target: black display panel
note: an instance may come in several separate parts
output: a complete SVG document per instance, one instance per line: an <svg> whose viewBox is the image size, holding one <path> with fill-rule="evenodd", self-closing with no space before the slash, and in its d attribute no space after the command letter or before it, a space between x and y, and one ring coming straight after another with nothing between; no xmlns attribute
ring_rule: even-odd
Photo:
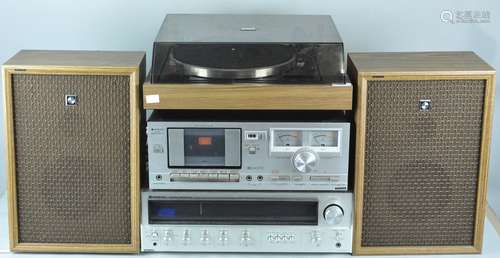
<svg viewBox="0 0 500 258"><path fill-rule="evenodd" d="M228 225L318 225L318 205L317 201L280 201L238 200L219 200L215 201L211 200L150 200L148 205L149 207L149 224L205 224Z"/></svg>

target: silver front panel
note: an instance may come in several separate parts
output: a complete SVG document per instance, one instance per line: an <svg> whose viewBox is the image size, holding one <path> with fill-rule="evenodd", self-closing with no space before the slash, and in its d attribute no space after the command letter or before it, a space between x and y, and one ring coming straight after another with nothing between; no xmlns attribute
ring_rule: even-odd
<svg viewBox="0 0 500 258"><path fill-rule="evenodd" d="M146 252L265 252L288 253L352 253L352 230L353 202L351 193L285 192L233 192L229 194L225 192L186 192L170 191L162 192L148 191L142 193L141 251ZM156 224L150 223L149 205L149 201L159 201L208 200L216 202L222 200L240 200L264 201L268 200L299 201L305 200L317 202L317 223L313 225L242 225L228 224ZM337 205L342 208L344 216L334 225L328 224L324 216L326 209L332 205ZM275 220L281 220L278 216Z"/></svg>
<svg viewBox="0 0 500 258"><path fill-rule="evenodd" d="M350 124L337 122L327 123L241 122L183 122L149 121L148 126L149 189L221 190L274 190L347 191L348 173ZM226 128L225 166L211 168L180 166L184 152L179 150L184 148L179 138L184 138L178 133L177 128ZM298 163L293 160L297 153L305 150L314 152L317 159L313 168L302 173L293 166ZM173 134L168 132L177 127ZM241 128L241 141L239 134Z"/></svg>

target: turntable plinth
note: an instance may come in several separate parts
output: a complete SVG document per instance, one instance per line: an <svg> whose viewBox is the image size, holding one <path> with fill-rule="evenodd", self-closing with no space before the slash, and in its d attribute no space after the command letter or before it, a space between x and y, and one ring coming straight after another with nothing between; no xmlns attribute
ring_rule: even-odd
<svg viewBox="0 0 500 258"><path fill-rule="evenodd" d="M352 110L352 87L350 84L338 86L337 85L319 84L315 85L305 84L298 84L294 85L286 84L250 84L246 83L236 84L216 84L212 83L208 84L175 84L171 83L159 84L154 84L146 82L143 89L144 105L144 109L202 109L209 110L222 109L245 110Z"/></svg>

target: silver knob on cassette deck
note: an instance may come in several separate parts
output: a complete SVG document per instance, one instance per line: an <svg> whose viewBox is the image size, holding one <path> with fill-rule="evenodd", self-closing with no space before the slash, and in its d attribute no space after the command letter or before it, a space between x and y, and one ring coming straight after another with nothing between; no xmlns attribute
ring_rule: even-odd
<svg viewBox="0 0 500 258"><path fill-rule="evenodd" d="M344 211L343 210L340 206L336 204L332 204L325 208L324 212L323 213L324 218L327 224L332 224L330 225L339 224L342 220L344 215Z"/></svg>
<svg viewBox="0 0 500 258"><path fill-rule="evenodd" d="M298 150L297 150L293 156L292 159L292 163L296 170L301 173L308 173L314 170L314 169L317 165L319 161L319 156L313 150L306 148L302 148Z"/></svg>

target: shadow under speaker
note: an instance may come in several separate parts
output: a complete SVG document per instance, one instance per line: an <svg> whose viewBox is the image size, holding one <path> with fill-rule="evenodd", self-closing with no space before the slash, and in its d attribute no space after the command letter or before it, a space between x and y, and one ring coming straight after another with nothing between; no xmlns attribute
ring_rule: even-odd
<svg viewBox="0 0 500 258"><path fill-rule="evenodd" d="M101 252L134 253L139 251L139 185L141 98L140 87L144 74L144 52L42 51L20 51L3 66L7 154L10 248L14 251L43 252Z"/></svg>
<svg viewBox="0 0 500 258"><path fill-rule="evenodd" d="M356 132L355 173L355 216L353 253L358 255L371 254L467 253L481 253L486 204L485 199L493 105L495 70L471 52L429 52L425 53L349 53L348 71L355 85L356 103L355 120Z"/></svg>

